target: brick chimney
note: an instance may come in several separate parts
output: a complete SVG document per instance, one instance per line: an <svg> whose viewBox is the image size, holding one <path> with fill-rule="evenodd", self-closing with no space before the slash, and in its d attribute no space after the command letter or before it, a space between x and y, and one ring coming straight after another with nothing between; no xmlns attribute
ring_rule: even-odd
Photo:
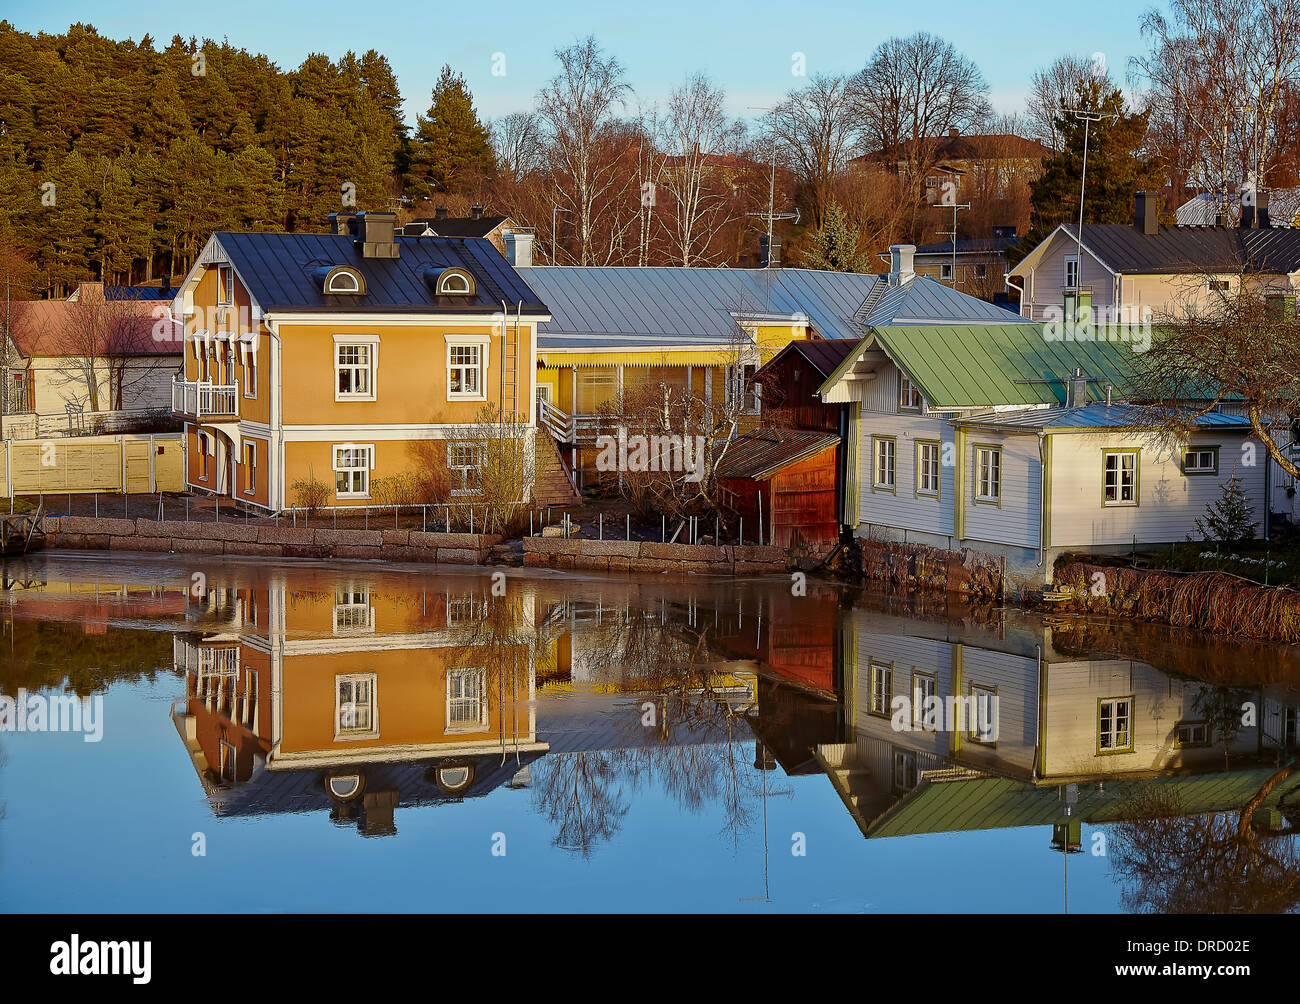
<svg viewBox="0 0 1300 1004"><path fill-rule="evenodd" d="M1134 228L1137 232L1146 236L1156 236L1159 232L1158 214L1159 210L1159 192L1153 191L1140 191L1135 194Z"/></svg>
<svg viewBox="0 0 1300 1004"><path fill-rule="evenodd" d="M444 206L438 206L435 210L435 214L434 218L437 220L445 220L448 216L448 207Z"/></svg>

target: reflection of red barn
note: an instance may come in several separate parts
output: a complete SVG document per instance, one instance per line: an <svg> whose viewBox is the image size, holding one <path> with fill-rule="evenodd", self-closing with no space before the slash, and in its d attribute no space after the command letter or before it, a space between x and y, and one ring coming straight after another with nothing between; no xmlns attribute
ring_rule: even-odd
<svg viewBox="0 0 1300 1004"><path fill-rule="evenodd" d="M774 678L801 690L834 700L839 692L837 681L839 611L837 594L824 590L816 590L806 597L776 593L755 609L743 604L735 615L723 618L715 641L731 657L756 661L759 675Z"/></svg>
<svg viewBox="0 0 1300 1004"><path fill-rule="evenodd" d="M837 455L838 435L804 430L764 428L741 436L731 443L717 471L721 486L750 533L756 536L762 522L763 543L786 547L804 547L827 552L839 541L839 521L837 515Z"/></svg>

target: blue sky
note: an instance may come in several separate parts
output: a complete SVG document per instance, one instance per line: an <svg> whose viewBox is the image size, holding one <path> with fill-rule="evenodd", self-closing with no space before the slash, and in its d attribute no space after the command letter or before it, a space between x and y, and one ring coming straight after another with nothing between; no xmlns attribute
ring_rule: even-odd
<svg viewBox="0 0 1300 1004"><path fill-rule="evenodd" d="M387 56L398 76L410 121L425 108L440 66L447 62L467 77L482 115L492 117L527 106L536 90L556 71L553 50L591 32L625 64L638 101L659 101L690 72L704 71L727 90L731 113L748 117L747 106L768 105L800 81L791 71L794 52L804 53L808 73L856 71L883 38L923 30L946 37L979 65L990 85L993 104L999 112L1020 111L1031 72L1063 53L1104 53L1114 78L1123 80L1130 56L1143 50L1137 19L1149 4L1120 0L1093 0L1086 18L1071 17L1068 5L1047 12L1025 2L933 0L923 5L873 0L817 0L813 3L727 0L711 3L666 0L652 5L614 5L590 2L542 5L533 0L435 5L397 0L371 6L337 0L224 0L219 4L162 7L152 4L7 0L3 16L22 30L56 32L77 21L94 24L104 35L137 38L149 32L162 45L175 34L212 38L264 53L288 70L314 50L336 58L347 50L375 48ZM494 53L505 54L505 76L492 75Z"/></svg>

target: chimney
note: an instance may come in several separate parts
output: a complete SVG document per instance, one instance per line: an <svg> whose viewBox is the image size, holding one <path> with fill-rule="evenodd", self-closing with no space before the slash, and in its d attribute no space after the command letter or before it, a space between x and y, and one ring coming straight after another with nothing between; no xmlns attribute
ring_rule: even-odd
<svg viewBox="0 0 1300 1004"><path fill-rule="evenodd" d="M1076 367L1070 379L1067 397L1067 407L1079 407L1087 404L1087 380L1081 368Z"/></svg>
<svg viewBox="0 0 1300 1004"><path fill-rule="evenodd" d="M950 127L948 132L949 138L956 138L960 135L960 131L958 127Z"/></svg>
<svg viewBox="0 0 1300 1004"><path fill-rule="evenodd" d="M444 206L438 206L435 210L435 220L445 220L448 216L448 207Z"/></svg>
<svg viewBox="0 0 1300 1004"><path fill-rule="evenodd" d="M365 211L358 214L355 221L357 240L361 245L363 257L379 259L397 259L399 255L399 246L395 238L395 224L396 214L392 212Z"/></svg>
<svg viewBox="0 0 1300 1004"><path fill-rule="evenodd" d="M1148 236L1156 236L1159 232L1158 214L1159 198L1159 193L1154 191L1141 191L1136 193L1135 200L1134 226L1138 233Z"/></svg>
<svg viewBox="0 0 1300 1004"><path fill-rule="evenodd" d="M774 234L771 238L766 234L760 236L759 268L778 268L781 264L782 239Z"/></svg>
<svg viewBox="0 0 1300 1004"><path fill-rule="evenodd" d="M475 203L471 209L471 214L473 219L477 220L482 218L484 212L484 208L480 203Z"/></svg>
<svg viewBox="0 0 1300 1004"><path fill-rule="evenodd" d="M506 258L510 265L517 267L527 267L533 265L533 248L534 236L532 232L511 231L504 234L504 240L506 251Z"/></svg>
<svg viewBox="0 0 1300 1004"><path fill-rule="evenodd" d="M336 235L343 234L355 234L355 221L358 214L349 212L331 212L328 217L331 225L331 233Z"/></svg>
<svg viewBox="0 0 1300 1004"><path fill-rule="evenodd" d="M1017 227L1013 224L1007 225L995 225L993 228L993 234L994 238L1015 240L1017 237Z"/></svg>
<svg viewBox="0 0 1300 1004"><path fill-rule="evenodd" d="M1258 191L1256 198L1256 227L1262 229L1266 229L1271 227L1271 221L1269 215L1269 195L1267 191Z"/></svg>
<svg viewBox="0 0 1300 1004"><path fill-rule="evenodd" d="M890 246L891 264L888 282L889 286L900 286L910 281L914 276L913 262L916 249L915 245L909 244Z"/></svg>

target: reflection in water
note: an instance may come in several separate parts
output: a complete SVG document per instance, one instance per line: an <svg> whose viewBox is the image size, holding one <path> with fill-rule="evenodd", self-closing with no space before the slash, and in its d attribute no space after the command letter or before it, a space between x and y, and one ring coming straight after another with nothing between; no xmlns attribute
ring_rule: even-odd
<svg viewBox="0 0 1300 1004"><path fill-rule="evenodd" d="M761 838L766 862L769 817L775 806L797 803L796 781L828 786L867 841L1029 827L1042 834L1042 849L1087 853L1101 834L1123 907L1139 911L1287 911L1300 906L1300 777L1287 767L1296 754L1300 675L1294 650L1194 643L1163 630L1046 622L996 611L950 613L821 586L794 597L780 584L510 576L503 588L486 575L233 564L205 572L204 588L103 580L45 582L34 572L7 593L3 693L66 686L82 694L174 670L178 678L171 720L215 818L313 814L368 837L395 836L407 815L499 796L545 823L553 845L581 860L639 834L635 807L653 796L683 815L716 818L731 849Z"/></svg>

